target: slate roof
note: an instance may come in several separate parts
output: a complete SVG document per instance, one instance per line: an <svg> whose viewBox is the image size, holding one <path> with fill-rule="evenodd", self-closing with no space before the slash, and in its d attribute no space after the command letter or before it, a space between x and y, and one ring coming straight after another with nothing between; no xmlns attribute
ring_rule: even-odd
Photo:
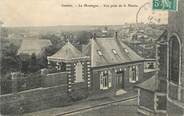
<svg viewBox="0 0 184 116"><path fill-rule="evenodd" d="M74 58L80 58L82 55L80 51L76 48L68 41L62 48L53 55L48 57L49 60L70 60Z"/></svg>
<svg viewBox="0 0 184 116"><path fill-rule="evenodd" d="M18 53L17 53L18 55L22 53L26 54L31 55L34 53L37 55L40 55L46 47L50 46L51 45L53 44L49 41L51 40L34 39L24 39L21 44L20 48L18 49Z"/></svg>
<svg viewBox="0 0 184 116"><path fill-rule="evenodd" d="M147 80L142 83L141 83L137 85L136 86L136 87L146 90L154 92L157 90L158 90L158 79L154 74L154 76Z"/></svg>
<svg viewBox="0 0 184 116"><path fill-rule="evenodd" d="M140 56L134 51L124 43L116 38L111 37L113 38L111 38L99 38L91 39L87 46L84 48L83 55L89 56L91 57L91 61L92 67L96 67L110 65L126 63L137 61L141 61L145 59Z"/></svg>

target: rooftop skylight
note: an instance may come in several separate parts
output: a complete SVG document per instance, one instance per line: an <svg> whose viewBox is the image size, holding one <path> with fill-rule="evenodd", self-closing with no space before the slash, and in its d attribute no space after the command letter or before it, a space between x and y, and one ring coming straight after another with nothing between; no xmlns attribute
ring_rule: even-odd
<svg viewBox="0 0 184 116"><path fill-rule="evenodd" d="M118 54L116 50L114 49L112 49L112 53L113 51L114 55L117 55Z"/></svg>
<svg viewBox="0 0 184 116"><path fill-rule="evenodd" d="M103 55L101 51L102 50L97 50L98 55L101 56Z"/></svg>
<svg viewBox="0 0 184 116"><path fill-rule="evenodd" d="M124 48L126 49L124 49L126 53L129 53L128 49Z"/></svg>

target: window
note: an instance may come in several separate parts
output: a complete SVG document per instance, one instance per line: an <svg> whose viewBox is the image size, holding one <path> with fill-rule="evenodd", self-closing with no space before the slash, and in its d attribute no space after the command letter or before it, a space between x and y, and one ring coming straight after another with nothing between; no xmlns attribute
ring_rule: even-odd
<svg viewBox="0 0 184 116"><path fill-rule="evenodd" d="M134 83L137 81L138 81L138 78L139 73L138 69L139 71L138 66L130 66L129 71L129 82Z"/></svg>
<svg viewBox="0 0 184 116"><path fill-rule="evenodd" d="M180 55L180 47L178 39L175 37L174 37L170 39L169 44L169 80L174 83L177 84L179 84L179 71Z"/></svg>
<svg viewBox="0 0 184 116"><path fill-rule="evenodd" d="M117 55L118 54L116 50L114 49L112 49L112 53L113 51L114 55Z"/></svg>
<svg viewBox="0 0 184 116"><path fill-rule="evenodd" d="M104 71L106 72L101 72L100 75L100 89L105 90L111 87L112 87L112 73L109 71Z"/></svg>
<svg viewBox="0 0 184 116"><path fill-rule="evenodd" d="M57 61L56 66L57 71L61 70L61 64L58 62Z"/></svg>
<svg viewBox="0 0 184 116"><path fill-rule="evenodd" d="M56 62L55 68L57 69L55 70L62 72L62 71L66 71L66 63L60 62Z"/></svg>
<svg viewBox="0 0 184 116"><path fill-rule="evenodd" d="M101 56L103 55L101 51L102 50L97 50L98 55Z"/></svg>
<svg viewBox="0 0 184 116"><path fill-rule="evenodd" d="M76 78L75 82L84 82L82 70L83 66L82 66L81 62L78 62L75 67L76 74Z"/></svg>

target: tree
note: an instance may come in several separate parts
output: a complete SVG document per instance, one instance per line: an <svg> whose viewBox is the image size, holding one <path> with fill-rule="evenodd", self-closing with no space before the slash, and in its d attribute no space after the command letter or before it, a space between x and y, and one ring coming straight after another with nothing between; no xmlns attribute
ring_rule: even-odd
<svg viewBox="0 0 184 116"><path fill-rule="evenodd" d="M20 71L24 73L28 73L28 69L30 60L30 56L27 54L22 54L24 53L20 54L19 53L20 67Z"/></svg>
<svg viewBox="0 0 184 116"><path fill-rule="evenodd" d="M28 71L32 73L35 72L39 70L39 66L37 60L35 53L34 52L31 56L28 68Z"/></svg>
<svg viewBox="0 0 184 116"><path fill-rule="evenodd" d="M77 41L81 44L87 44L90 38L91 38L91 34L89 32L83 31L78 33L77 34Z"/></svg>
<svg viewBox="0 0 184 116"><path fill-rule="evenodd" d="M16 55L17 53L17 49L18 49L15 45L7 43L4 41L2 41L6 43L6 45L2 46L2 53L1 60L1 64L0 68L2 75L4 75L11 72L16 71L20 70L19 69L19 64L18 59Z"/></svg>

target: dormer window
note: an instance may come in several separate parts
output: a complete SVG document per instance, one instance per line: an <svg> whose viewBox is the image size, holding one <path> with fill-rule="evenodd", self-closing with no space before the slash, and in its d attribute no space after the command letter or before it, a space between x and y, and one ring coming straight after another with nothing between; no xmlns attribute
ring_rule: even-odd
<svg viewBox="0 0 184 116"><path fill-rule="evenodd" d="M97 50L97 52L99 56L103 56L102 52L100 51L102 50Z"/></svg>
<svg viewBox="0 0 184 116"><path fill-rule="evenodd" d="M117 55L118 54L116 50L114 49L112 49L112 53L113 51L114 55Z"/></svg>
<svg viewBox="0 0 184 116"><path fill-rule="evenodd" d="M125 48L124 51L127 53L129 53L128 49Z"/></svg>

